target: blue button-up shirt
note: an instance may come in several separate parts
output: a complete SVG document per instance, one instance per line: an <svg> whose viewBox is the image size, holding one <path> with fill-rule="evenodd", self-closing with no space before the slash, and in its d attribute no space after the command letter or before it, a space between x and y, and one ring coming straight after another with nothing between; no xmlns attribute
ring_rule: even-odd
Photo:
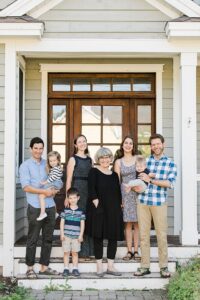
<svg viewBox="0 0 200 300"><path fill-rule="evenodd" d="M42 188L41 184L40 183L41 181L45 181L47 179L46 166L46 161L42 158L40 162L35 161L33 158L31 158L22 163L19 170L20 177L20 181L23 188L27 186L31 186L34 188ZM40 208L39 196L40 195L27 192L26 193L27 203L36 208ZM55 203L53 197L46 197L45 200L46 208L49 208L55 206Z"/></svg>
<svg viewBox="0 0 200 300"><path fill-rule="evenodd" d="M155 174L155 180L168 180L171 184L171 188L173 188L173 184L176 178L177 174L177 168L174 162L166 156L164 155L158 160L155 159L153 155L151 155L147 160L147 168L148 168L150 172ZM139 194L138 199L141 204L149 205L152 206L152 205L159 206L165 203L167 198L167 188L151 184L148 184L148 186L144 193Z"/></svg>

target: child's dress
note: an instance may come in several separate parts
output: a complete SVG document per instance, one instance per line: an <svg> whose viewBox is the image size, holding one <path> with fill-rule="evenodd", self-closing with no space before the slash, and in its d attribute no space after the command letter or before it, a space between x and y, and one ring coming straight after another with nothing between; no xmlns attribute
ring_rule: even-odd
<svg viewBox="0 0 200 300"><path fill-rule="evenodd" d="M121 185L122 198L123 208L123 221L126 222L136 222L138 221L137 216L137 194L133 191L131 190L128 194L125 190L123 183L128 184L129 181L132 180L136 179L136 173L135 164L134 164L130 166L126 166L123 162L123 158L121 158L120 161L120 165Z"/></svg>

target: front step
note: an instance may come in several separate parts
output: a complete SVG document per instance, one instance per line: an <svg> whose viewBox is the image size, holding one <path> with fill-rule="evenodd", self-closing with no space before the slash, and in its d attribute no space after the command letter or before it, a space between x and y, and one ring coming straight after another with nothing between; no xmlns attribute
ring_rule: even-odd
<svg viewBox="0 0 200 300"><path fill-rule="evenodd" d="M121 259L115 259L115 268L121 272L135 272L140 265L140 262L132 260L128 261L125 261ZM81 273L95 273L96 271L96 264L95 260L90 260L92 261L79 262L79 269ZM27 267L24 259L15 259L15 277L19 274L25 274L27 269ZM61 273L63 272L63 259L59 258L51 258L50 265L49 265L51 268L56 270ZM159 272L160 268L159 269L158 259L152 258L150 267L152 272ZM169 259L168 263L168 267L170 272L174 273L176 269L176 260L172 259ZM34 269L37 273L38 272L40 267L38 263L38 259L37 258L36 263ZM106 271L107 267L107 261L103 260L104 271ZM70 271L72 268L72 264L70 264Z"/></svg>
<svg viewBox="0 0 200 300"><path fill-rule="evenodd" d="M41 278L35 279L28 279L22 276L18 276L18 285L26 288L30 288L40 290L47 288L51 289L66 290L96 290L119 290L134 289L138 290L149 289L163 289L170 280L161 278L159 273L152 273L148 275L141 277L137 277L133 276L133 272L129 273L122 273L122 276L116 277L117 276L106 275L102 278L98 278L95 273L81 273L81 276L77 278L74 278L70 276L66 279L61 276L52 276L51 280L49 277L41 276Z"/></svg>

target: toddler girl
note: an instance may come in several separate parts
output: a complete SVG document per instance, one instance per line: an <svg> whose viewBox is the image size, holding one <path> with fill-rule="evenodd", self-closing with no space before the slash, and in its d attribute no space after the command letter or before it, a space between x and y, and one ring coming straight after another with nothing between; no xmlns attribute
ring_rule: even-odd
<svg viewBox="0 0 200 300"><path fill-rule="evenodd" d="M41 185L44 186L44 189L48 189L53 188L57 190L59 190L62 188L63 184L63 183L61 179L63 175L63 174L61 166L61 158L60 154L56 151L52 151L48 153L47 160L47 169L48 177L46 181L40 182ZM40 194L39 197L40 205L41 209L39 217L38 216L37 221L40 221L47 217L47 213L45 211L45 200L46 196L44 194ZM57 213L56 216L57 218Z"/></svg>

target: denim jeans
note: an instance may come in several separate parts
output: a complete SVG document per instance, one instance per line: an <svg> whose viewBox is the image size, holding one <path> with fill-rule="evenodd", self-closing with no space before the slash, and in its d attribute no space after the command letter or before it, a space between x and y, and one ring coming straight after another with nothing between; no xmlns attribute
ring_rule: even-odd
<svg viewBox="0 0 200 300"><path fill-rule="evenodd" d="M30 205L29 204L27 209L28 225L28 232L26 250L26 264L29 266L33 266L35 263L36 248L40 233L41 230L42 232L42 240L40 258L39 263L48 267L49 263L52 245L52 240L55 223L55 207L47 208L46 209L47 217L41 221L36 221L37 218L40 214L40 208L35 208Z"/></svg>

